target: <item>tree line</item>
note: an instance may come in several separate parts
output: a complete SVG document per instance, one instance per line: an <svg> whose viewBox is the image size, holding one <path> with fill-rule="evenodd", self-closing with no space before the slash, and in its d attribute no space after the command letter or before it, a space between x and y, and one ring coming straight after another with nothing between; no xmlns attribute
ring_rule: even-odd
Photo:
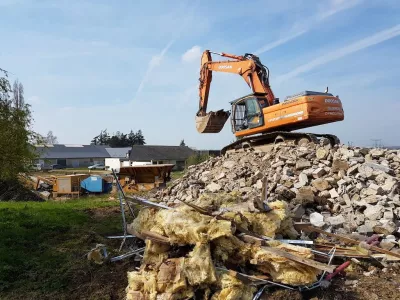
<svg viewBox="0 0 400 300"><path fill-rule="evenodd" d="M107 145L111 147L130 147L133 145L144 145L146 144L144 136L140 128L136 133L132 130L127 134L121 133L123 132L118 131L112 135L108 135L107 129L101 130L100 134L94 137L91 142L92 145Z"/></svg>

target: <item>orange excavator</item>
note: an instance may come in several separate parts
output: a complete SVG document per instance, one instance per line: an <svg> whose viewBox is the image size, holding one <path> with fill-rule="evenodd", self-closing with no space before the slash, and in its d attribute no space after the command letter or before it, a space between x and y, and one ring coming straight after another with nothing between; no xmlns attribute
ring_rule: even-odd
<svg viewBox="0 0 400 300"><path fill-rule="evenodd" d="M344 113L341 101L338 96L334 96L327 91L321 92L306 91L287 97L282 103L275 96L269 83L269 71L255 54L247 54L240 56L224 53L217 53L206 50L202 53L201 61L199 93L200 98L198 111L196 115L196 128L199 133L217 133L221 131L230 116L232 130L237 139L236 141L222 149L222 153L231 150L259 147L280 142L292 142L299 145L310 142L319 142L322 137L326 139L333 145L341 142L335 135L294 132L293 131L310 127L344 120ZM213 112L207 112L207 106L210 87L212 79L212 72L221 72L238 74L243 78L250 88L252 93L231 102L231 111L220 110ZM211 53L231 59L223 61L212 61Z"/></svg>

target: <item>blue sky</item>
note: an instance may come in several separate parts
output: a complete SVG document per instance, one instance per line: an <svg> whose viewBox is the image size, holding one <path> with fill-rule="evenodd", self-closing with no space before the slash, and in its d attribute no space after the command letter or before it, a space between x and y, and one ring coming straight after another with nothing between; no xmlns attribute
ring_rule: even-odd
<svg viewBox="0 0 400 300"><path fill-rule="evenodd" d="M217 149L235 140L228 122L220 134L198 134L195 128L195 114L198 108L198 86L200 55L204 49L235 54L256 53L271 72L270 82L276 96L282 99L289 95L305 90L324 91L327 85L332 93L341 97L345 111L345 121L306 129L311 132L336 134L343 142L369 146L372 139L380 138L385 145L400 145L400 100L398 94L400 71L400 0L358 0L202 1L76 1L0 0L0 29L2 40L0 50L0 67L9 71L11 81L17 78L24 84L26 100L32 105L35 120L34 129L43 134L52 129L60 143L87 143L105 127L110 132L142 129L148 144L178 145L182 138L190 146L202 149ZM232 74L214 73L209 100L209 109L229 109L229 101L249 93L249 88L241 78Z"/></svg>

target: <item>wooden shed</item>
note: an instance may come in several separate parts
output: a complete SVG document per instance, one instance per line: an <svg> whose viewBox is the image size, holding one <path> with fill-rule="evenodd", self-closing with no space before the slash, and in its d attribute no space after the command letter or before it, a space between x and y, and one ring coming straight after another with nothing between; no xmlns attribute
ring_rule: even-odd
<svg viewBox="0 0 400 300"><path fill-rule="evenodd" d="M71 196L78 195L79 197L81 190L81 181L89 177L91 175L87 174L76 174L71 175L67 175L57 176L55 180L55 182L53 186L53 197L55 198L60 195L73 195Z"/></svg>
<svg viewBox="0 0 400 300"><path fill-rule="evenodd" d="M167 182L171 180L170 175L173 168L175 164L160 164L156 165L141 165L125 167L120 167L119 177L119 181L125 193L134 193L142 191L147 191L156 188L165 187Z"/></svg>

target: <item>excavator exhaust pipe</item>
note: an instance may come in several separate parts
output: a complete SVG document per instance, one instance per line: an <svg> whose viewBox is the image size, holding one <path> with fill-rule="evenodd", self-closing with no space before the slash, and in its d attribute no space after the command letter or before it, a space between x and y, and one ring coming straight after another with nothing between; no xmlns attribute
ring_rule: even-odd
<svg viewBox="0 0 400 300"><path fill-rule="evenodd" d="M205 116L196 116L196 128L199 133L218 133L221 131L230 115L229 111L220 110L215 112L210 112Z"/></svg>

